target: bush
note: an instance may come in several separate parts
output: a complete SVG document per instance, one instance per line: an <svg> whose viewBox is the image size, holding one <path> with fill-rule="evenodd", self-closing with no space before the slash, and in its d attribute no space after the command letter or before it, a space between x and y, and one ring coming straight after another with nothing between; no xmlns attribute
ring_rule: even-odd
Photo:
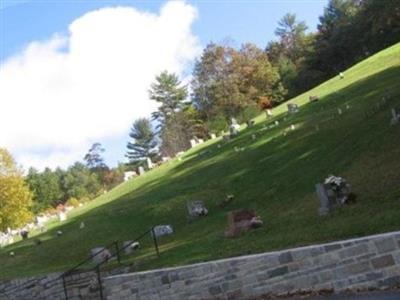
<svg viewBox="0 0 400 300"><path fill-rule="evenodd" d="M72 197L68 199L66 203L66 205L74 207L78 207L80 203L81 202L77 201L79 200L73 197Z"/></svg>

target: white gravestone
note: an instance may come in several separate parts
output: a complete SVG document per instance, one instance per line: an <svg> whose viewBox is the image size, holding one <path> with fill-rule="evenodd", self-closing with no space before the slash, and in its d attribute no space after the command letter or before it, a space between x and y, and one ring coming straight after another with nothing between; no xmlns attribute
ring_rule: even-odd
<svg viewBox="0 0 400 300"><path fill-rule="evenodd" d="M62 222L66 220L67 220L67 215L63 212L59 212L58 214L58 218L60 222Z"/></svg>
<svg viewBox="0 0 400 300"><path fill-rule="evenodd" d="M192 148L196 146L197 144L196 140L195 139L191 139L190 141L191 147Z"/></svg>
<svg viewBox="0 0 400 300"><path fill-rule="evenodd" d="M96 265L105 261L108 261L111 257L112 256L109 250L103 247L97 247L92 249L91 248L90 255L94 257L92 257L92 262Z"/></svg>
<svg viewBox="0 0 400 300"><path fill-rule="evenodd" d="M152 169L153 168L153 164L150 158L148 156L146 159L148 169Z"/></svg>
<svg viewBox="0 0 400 300"><path fill-rule="evenodd" d="M216 134L215 133L211 133L210 135L211 139L215 139L216 138Z"/></svg>
<svg viewBox="0 0 400 300"><path fill-rule="evenodd" d="M155 237L160 237L165 235L169 235L173 233L173 229L171 225L158 225L153 228Z"/></svg>
<svg viewBox="0 0 400 300"><path fill-rule="evenodd" d="M127 181L135 176L137 176L137 173L134 171L126 171L128 172L124 172L124 181Z"/></svg>
<svg viewBox="0 0 400 300"><path fill-rule="evenodd" d="M123 246L125 254L129 255L130 254L136 250L140 248L140 246L139 242L128 241L124 241L126 242L123 242Z"/></svg>
<svg viewBox="0 0 400 300"><path fill-rule="evenodd" d="M141 175L145 174L145 171L143 167L141 166L139 166L138 171L139 171L139 175Z"/></svg>

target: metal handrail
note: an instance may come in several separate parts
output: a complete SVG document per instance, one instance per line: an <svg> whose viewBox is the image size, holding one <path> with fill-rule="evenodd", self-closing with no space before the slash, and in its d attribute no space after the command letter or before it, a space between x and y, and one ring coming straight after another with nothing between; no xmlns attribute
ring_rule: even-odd
<svg viewBox="0 0 400 300"><path fill-rule="evenodd" d="M120 255L122 251L129 247L134 243L137 242L151 232L152 234L154 244L156 252L158 258L160 255L158 245L157 238L154 231L154 226L148 230L136 238L135 238L129 243L120 248L118 245L118 241L115 241L105 248L94 255L93 254L89 260L89 258L84 261L73 268L63 273L59 278L61 278L63 282L64 293L67 300L69 299L66 285L65 276L70 275L72 271L76 270L77 268L85 263L92 258L108 248L110 246L115 245L116 251L111 256L104 260L103 260L94 267L87 271L95 271L97 275L97 280L99 285L100 299L104 299L102 283L100 271L101 266L106 263L112 258L117 257L119 265L121 263L120 259Z"/></svg>

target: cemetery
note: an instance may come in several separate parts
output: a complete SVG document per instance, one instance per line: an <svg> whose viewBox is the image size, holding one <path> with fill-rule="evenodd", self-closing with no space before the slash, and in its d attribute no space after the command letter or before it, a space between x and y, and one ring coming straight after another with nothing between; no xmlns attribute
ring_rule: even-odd
<svg viewBox="0 0 400 300"><path fill-rule="evenodd" d="M20 277L31 277L65 271L91 255L93 259L89 269L100 263L105 265L104 285L112 291L114 286L118 287L118 293L131 284L129 291L151 293L153 278L159 281L163 290L167 285L172 295L179 294L179 285L185 286L181 278L194 281L187 269L193 268L200 274L212 274L213 279L221 279L234 274L220 273L205 262L218 260L217 264L226 268L231 264L240 266L240 270L251 273L246 264L255 265L264 281L251 276L249 280L258 280L259 288L267 293L270 288L282 293L282 287L275 281L266 278L285 276L282 284L287 287L291 278L301 278L291 290L305 288L300 282L311 280L303 273L292 270L301 263L304 252L312 257L303 271L323 276L326 269L315 271L311 266L319 267L317 260L324 261L323 268L328 268L332 252L348 259L370 254L371 261L366 268L362 263L344 265L337 269L337 273L344 272L353 279L364 277L354 284L360 288L374 270L381 271L381 285L386 287L395 276L400 276L399 233L383 234L399 230L400 196L398 187L400 162L399 114L400 90L397 79L400 75L400 68L394 59L400 52L400 44L378 54L379 64L374 56L348 70L340 81L336 77L293 99L274 108L270 114L263 113L246 126L242 126L232 117L228 134L206 140L193 138L192 148L176 157L165 157L165 163L157 166L149 159L145 160L148 168L139 167L138 172L126 174L125 182L82 207L67 211L59 211L53 219L54 223L45 230L31 235L29 229L0 234L0 244L5 245L0 250L0 282ZM231 285L214 284L205 280L195 285L210 298L235 291ZM107 273L117 266L114 248L106 246L117 240L123 251L122 265L135 272L121 278ZM338 274L335 288L351 287L352 280L341 282ZM246 282L232 279L246 296ZM134 238L150 229L154 230L141 242ZM144 288L136 285L138 275L149 283ZM170 267L162 274L149 270ZM318 279L317 286L324 289L326 281ZM42 216L37 219L37 226L47 222ZM154 254L154 238L157 242L159 255ZM376 101L389 94L380 105L376 108ZM309 95L318 95L318 101L311 101ZM13 237L20 239L17 243L9 244ZM180 290L190 296L189 288Z"/></svg>

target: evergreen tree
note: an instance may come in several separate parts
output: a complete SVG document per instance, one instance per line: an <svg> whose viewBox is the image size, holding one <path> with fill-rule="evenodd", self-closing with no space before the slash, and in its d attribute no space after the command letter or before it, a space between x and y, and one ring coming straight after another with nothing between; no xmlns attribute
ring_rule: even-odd
<svg viewBox="0 0 400 300"><path fill-rule="evenodd" d="M160 105L157 111L153 113L153 119L159 122L158 128L161 128L165 123L168 118L172 117L174 113L182 109L184 105L184 101L188 95L186 86L182 86L181 82L176 74L171 74L164 70L160 75L156 77L155 82L151 86L149 93L151 100L157 101Z"/></svg>
<svg viewBox="0 0 400 300"><path fill-rule="evenodd" d="M134 122L129 135L133 140L127 144L128 152L127 150L126 156L131 163L142 160L148 157L153 157L156 153L155 148L157 144L154 133L152 130L151 125L149 120L145 118L140 118Z"/></svg>

